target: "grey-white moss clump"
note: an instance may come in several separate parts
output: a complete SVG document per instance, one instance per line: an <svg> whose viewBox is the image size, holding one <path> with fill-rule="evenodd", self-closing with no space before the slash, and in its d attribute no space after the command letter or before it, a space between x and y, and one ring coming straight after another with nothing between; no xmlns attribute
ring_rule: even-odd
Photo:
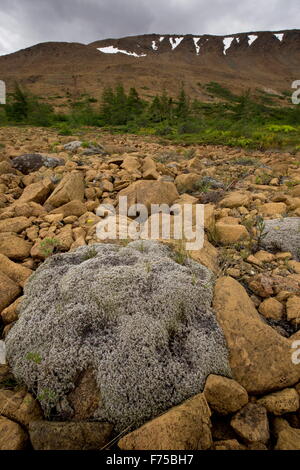
<svg viewBox="0 0 300 470"><path fill-rule="evenodd" d="M261 244L262 247L268 250L273 251L291 252L296 260L300 260L300 217L291 218L293 217L286 217L288 218L267 220L265 222L265 229L263 238Z"/></svg>
<svg viewBox="0 0 300 470"><path fill-rule="evenodd" d="M40 266L26 287L18 321L10 331L6 338L7 357L16 378L21 380L40 397L43 407L56 406L74 387L75 377L90 366L94 369L102 401L94 417L114 424L117 430L138 426L169 408L202 391L206 378L210 374L231 375L226 342L210 307L213 293L213 275L207 268L189 259L184 265L174 262L172 251L165 245L148 241L135 241L124 247L107 244L93 244L93 257L89 247L83 247L74 252L52 256Z"/></svg>

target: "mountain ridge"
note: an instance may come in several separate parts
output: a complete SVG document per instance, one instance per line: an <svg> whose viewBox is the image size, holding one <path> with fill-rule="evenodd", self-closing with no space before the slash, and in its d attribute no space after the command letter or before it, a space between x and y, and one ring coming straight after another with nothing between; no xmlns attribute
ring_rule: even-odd
<svg viewBox="0 0 300 470"><path fill-rule="evenodd" d="M217 81L234 91L240 92L246 89L267 89L273 91L274 95L290 89L292 82L300 78L300 29L289 30L244 32L227 35L159 34L155 33L98 40L90 43L48 41L0 57L0 78L7 83L8 91L16 81L34 92L47 96L81 93L88 93L98 98L105 86L112 86L121 81L127 89L133 85L146 98L158 93L164 88L171 94L176 94L183 81L187 91L191 97L206 98L202 86L211 81Z"/></svg>

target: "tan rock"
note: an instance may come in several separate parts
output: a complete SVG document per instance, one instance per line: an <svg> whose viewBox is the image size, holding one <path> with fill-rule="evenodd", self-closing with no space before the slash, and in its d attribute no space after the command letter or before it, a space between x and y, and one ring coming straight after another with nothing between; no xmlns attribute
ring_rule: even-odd
<svg viewBox="0 0 300 470"><path fill-rule="evenodd" d="M233 208L242 206L246 206L250 203L251 195L246 193L236 192L230 192L225 198L221 200L220 205L221 207L228 208Z"/></svg>
<svg viewBox="0 0 300 470"><path fill-rule="evenodd" d="M0 220L0 232L12 232L17 233L21 232L30 226L31 224L30 220L26 217L12 217L14 218L9 218L2 220Z"/></svg>
<svg viewBox="0 0 300 470"><path fill-rule="evenodd" d="M174 183L161 181L138 181L130 185L125 189L119 192L118 197L127 196L128 207L138 203L143 204L147 207L148 211L151 209L151 204L167 204L171 206L175 200L179 197L179 195L175 186Z"/></svg>
<svg viewBox="0 0 300 470"><path fill-rule="evenodd" d="M216 275L219 269L218 260L218 251L205 237L203 248L199 250L195 250L189 251L189 255L192 259L196 261L210 269L211 269Z"/></svg>
<svg viewBox="0 0 300 470"><path fill-rule="evenodd" d="M18 200L13 206L12 208L14 212L13 216L19 217L23 216L24 217L40 217L46 214L46 212L44 208L39 204L35 202L25 202L23 203Z"/></svg>
<svg viewBox="0 0 300 470"><path fill-rule="evenodd" d="M18 200L18 204L23 203L34 202L43 204L47 198L53 188L53 184L49 178L45 178L40 181L29 185L25 188L21 196Z"/></svg>
<svg viewBox="0 0 300 470"><path fill-rule="evenodd" d="M51 223L49 224L55 223L55 224L62 221L64 218L63 213L58 213L54 214L50 214L45 216L44 219L45 221Z"/></svg>
<svg viewBox="0 0 300 470"><path fill-rule="evenodd" d="M36 420L42 419L42 412L38 402L34 399L32 395L24 390L19 391L15 392L16 391L0 389L0 406L1 414L9 419L13 420L26 427L28 427L29 423Z"/></svg>
<svg viewBox="0 0 300 470"><path fill-rule="evenodd" d="M253 264L257 266L262 266L263 264L262 262L257 259L254 255L249 255L247 258L247 262Z"/></svg>
<svg viewBox="0 0 300 470"><path fill-rule="evenodd" d="M277 435L277 442L275 446L275 450L300 450L300 429L296 429L290 426L287 421L281 418L276 418L273 423L276 437Z"/></svg>
<svg viewBox="0 0 300 470"><path fill-rule="evenodd" d="M294 388L289 388L267 395L259 399L257 403L265 407L269 413L276 415L282 415L286 413L293 413L299 409L299 396L297 392Z"/></svg>
<svg viewBox="0 0 300 470"><path fill-rule="evenodd" d="M224 277L217 280L213 305L216 312L218 322L222 328L228 345L230 356L230 364L234 379L246 389L248 393L255 393L260 394L269 392L293 385L299 381L300 373L299 366L293 364L291 358L291 341L278 334L273 328L262 322L253 304L244 288L236 281L229 277Z"/></svg>
<svg viewBox="0 0 300 470"><path fill-rule="evenodd" d="M20 294L21 293L21 289L17 283L16 283L6 275L0 271L0 312L5 308L11 304Z"/></svg>
<svg viewBox="0 0 300 470"><path fill-rule="evenodd" d="M204 390L204 394L211 409L222 415L226 415L237 411L248 403L248 393L243 387L234 380L224 377L211 374L207 378Z"/></svg>
<svg viewBox="0 0 300 470"><path fill-rule="evenodd" d="M157 180L159 177L160 176L157 170L156 169L156 164L154 161L151 157L145 157L143 161L142 171L143 173L143 179L148 180L146 179L153 180Z"/></svg>
<svg viewBox="0 0 300 470"><path fill-rule="evenodd" d="M77 221L78 217L76 216L68 216L64 218L63 221L66 224L73 224Z"/></svg>
<svg viewBox="0 0 300 470"><path fill-rule="evenodd" d="M67 224L61 229L57 235L55 235L55 239L58 241L58 245L61 250L64 251L68 251L74 241L72 229L72 225L71 224Z"/></svg>
<svg viewBox="0 0 300 470"><path fill-rule="evenodd" d="M109 442L113 427L110 423L87 422L78 422L74 423L70 422L63 422L35 421L30 423L29 428L30 439L34 450L101 450Z"/></svg>
<svg viewBox="0 0 300 470"><path fill-rule="evenodd" d="M105 179L101 181L101 191L106 192L112 192L114 190L114 186L112 182L106 179ZM138 176L140 176L139 174Z"/></svg>
<svg viewBox="0 0 300 470"><path fill-rule="evenodd" d="M45 208L55 208L63 205L71 201L76 200L83 201L84 195L84 184L83 175L79 172L73 171L65 175L45 203Z"/></svg>
<svg viewBox="0 0 300 470"><path fill-rule="evenodd" d="M84 421L93 418L94 413L101 403L101 396L95 379L93 370L89 367L88 369L80 373L75 383L75 389L68 394L68 401L74 411L72 418L72 420L80 421Z"/></svg>
<svg viewBox="0 0 300 470"><path fill-rule="evenodd" d="M244 441L249 442L259 442L266 443L269 439L270 436L268 419L266 410L263 406L256 404L248 403L233 417L231 421L231 425L234 430Z"/></svg>
<svg viewBox="0 0 300 470"><path fill-rule="evenodd" d="M300 184L296 186L295 186L292 191L291 193L293 197L300 197Z"/></svg>
<svg viewBox="0 0 300 470"><path fill-rule="evenodd" d="M240 224L240 219L239 219L235 217L229 216L225 216L227 217L222 217L218 220L218 224L232 225L236 225Z"/></svg>
<svg viewBox="0 0 300 470"><path fill-rule="evenodd" d="M235 439L232 439L228 440L224 440L216 441L214 444L213 449L215 450L219 450L223 451L228 450L245 450L248 448L247 447L241 444Z"/></svg>
<svg viewBox="0 0 300 470"><path fill-rule="evenodd" d="M276 260L288 260L292 258L292 253L290 252L278 252L280 253L276 253L275 256Z"/></svg>
<svg viewBox="0 0 300 470"><path fill-rule="evenodd" d="M200 178L199 174L193 173L189 173L185 174L182 174L177 176L175 180L175 183L177 188L180 193L185 192L195 191L197 189L197 185L199 182L201 178Z"/></svg>
<svg viewBox="0 0 300 470"><path fill-rule="evenodd" d="M228 268L226 272L227 275L237 279L240 278L241 274L241 271L239 269L235 268Z"/></svg>
<svg viewBox="0 0 300 470"><path fill-rule="evenodd" d="M211 231L214 229L215 225L215 216L214 214L215 210L215 206L212 204L205 204L204 207L204 228L209 231Z"/></svg>
<svg viewBox="0 0 300 470"><path fill-rule="evenodd" d="M28 439L27 435L20 425L0 415L0 451L7 450L5 451L19 450L23 450L27 447Z"/></svg>
<svg viewBox="0 0 300 470"><path fill-rule="evenodd" d="M189 170L193 170L196 171L201 172L201 171L204 167L203 163L201 163L201 160L196 156L187 162L187 167Z"/></svg>
<svg viewBox="0 0 300 470"><path fill-rule="evenodd" d="M298 185L294 187L291 193L293 197L300 197L300 184L296 184Z"/></svg>
<svg viewBox="0 0 300 470"><path fill-rule="evenodd" d="M141 177L141 173L140 170L141 164L138 158L134 156L130 155L129 155L125 157L123 162L121 165L121 167L129 173L138 177Z"/></svg>
<svg viewBox="0 0 300 470"><path fill-rule="evenodd" d="M184 193L180 195L179 198L174 201L174 204L180 204L178 205L189 204L197 204L198 200L198 198L187 193ZM206 203L205 208L210 205L211 207L215 207L211 204L207 204Z"/></svg>
<svg viewBox="0 0 300 470"><path fill-rule="evenodd" d="M34 241L38 238L39 230L37 226L35 225L34 225L30 227L26 230L26 235L29 240Z"/></svg>
<svg viewBox="0 0 300 470"><path fill-rule="evenodd" d="M6 325L10 324L14 322L18 319L18 308L22 297L19 297L10 305L3 310L2 311L0 315L4 325Z"/></svg>
<svg viewBox="0 0 300 470"><path fill-rule="evenodd" d="M30 242L26 241L22 238L17 236L16 234L12 233L4 232L6 233L0 233L0 253L8 257L13 259L20 260L26 258L30 256L30 250L32 245Z"/></svg>
<svg viewBox="0 0 300 470"><path fill-rule="evenodd" d="M262 263L269 263L273 261L274 261L275 257L272 253L267 252L263 250L259 250L261 251L255 253L254 255L256 259Z"/></svg>
<svg viewBox="0 0 300 470"><path fill-rule="evenodd" d="M273 288L274 293L277 295L279 292L284 291L288 291L295 294L296 295L300 295L300 279L299 275L295 274L291 274L286 277L284 276L275 276L277 275L272 276Z"/></svg>
<svg viewBox="0 0 300 470"><path fill-rule="evenodd" d="M284 311L284 306L279 301L274 298L268 298L261 303L259 307L259 312L266 318L270 319L279 320L282 318Z"/></svg>
<svg viewBox="0 0 300 470"><path fill-rule="evenodd" d="M288 262L288 265L296 274L300 274L300 262L298 262L293 260Z"/></svg>
<svg viewBox="0 0 300 470"><path fill-rule="evenodd" d="M250 288L253 292L261 297L269 297L274 294L273 285L273 280L270 276L263 274L257 274L259 275L253 277L248 283L248 284Z"/></svg>
<svg viewBox="0 0 300 470"><path fill-rule="evenodd" d="M281 202L279 203L266 203L260 208L260 212L263 216L270 217L280 216L286 213L287 209L287 207L285 203Z"/></svg>
<svg viewBox="0 0 300 470"><path fill-rule="evenodd" d="M0 175L8 174L11 173L15 173L15 171L12 167L10 163L11 162L5 161L1 161L0 164Z"/></svg>
<svg viewBox="0 0 300 470"><path fill-rule="evenodd" d="M86 244L86 242L84 238L82 237L83 238L78 238L71 244L70 251L74 251L78 248L82 246L85 246Z"/></svg>
<svg viewBox="0 0 300 470"><path fill-rule="evenodd" d="M51 211L51 214L62 214L64 218L68 216L75 216L79 217L85 213L86 211L86 207L84 203L80 200L73 200Z"/></svg>
<svg viewBox="0 0 300 470"><path fill-rule="evenodd" d="M297 324L300 322L300 297L295 295L288 298L286 305L287 316L288 320L293 322Z"/></svg>
<svg viewBox="0 0 300 470"><path fill-rule="evenodd" d="M224 245L238 243L236 242L249 239L249 234L245 226L241 225L229 225L217 222L215 226L216 231L216 235L219 242Z"/></svg>
<svg viewBox="0 0 300 470"><path fill-rule="evenodd" d="M1 272L5 274L11 279L22 287L24 287L25 284L27 280L31 275L33 271L29 269L21 265L22 264L15 263L8 258L7 256L0 254L0 268Z"/></svg>
<svg viewBox="0 0 300 470"><path fill-rule="evenodd" d="M120 440L118 445L121 450L205 450L210 448L212 444L210 425L210 417L211 413L206 400L204 394L199 394L177 406L171 409L167 412L145 424L140 428L127 435Z"/></svg>

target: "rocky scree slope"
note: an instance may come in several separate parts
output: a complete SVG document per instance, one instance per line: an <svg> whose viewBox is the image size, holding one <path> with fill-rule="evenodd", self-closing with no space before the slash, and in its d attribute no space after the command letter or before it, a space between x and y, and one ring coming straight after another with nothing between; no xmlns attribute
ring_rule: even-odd
<svg viewBox="0 0 300 470"><path fill-rule="evenodd" d="M189 148L159 143L155 138L112 136L91 130L82 135L65 138L48 129L0 129L0 277L1 303L0 430L0 449L20 449L32 446L36 449L98 449L107 445L127 449L300 449L299 392L300 371L294 342L299 339L300 268L299 263L300 181L299 154L268 152L245 152L239 149L209 146ZM161 280L152 293L151 302L162 292L164 282L172 283L170 269L181 282L174 283L171 300L162 299L166 314L161 320L157 304L151 313L157 312L158 337L170 358L169 367L176 361L175 373L167 373L175 392L162 381L159 386L165 391L164 400L153 402L147 399L135 415L136 430L126 427L132 398L149 396L150 385L147 379L141 389L135 382L131 388L136 395L126 396L117 379L120 368L109 369L115 379L108 388L117 391L116 396L105 391L101 414L100 386L106 383L91 359L87 343L97 350L105 344L97 342L94 334L104 317L95 315L97 301L107 299L112 291L109 286L100 293L91 282L90 290L77 288L86 278L81 277L79 267L103 273L104 252L112 262L99 281L110 278L116 283L122 266L130 259L132 263L122 268L126 305L146 309L144 281L155 274ZM140 202L148 206L152 203L205 204L205 242L204 249L188 252L174 239L167 240L168 248L155 242L154 254L147 254L141 247L147 244L146 240L99 243L96 234L96 225L105 215L96 215L99 203L116 206L122 193L134 202ZM184 366L176 360L176 342L169 305L176 300L176 284L189 309L185 315L191 331L203 332L186 345ZM188 364L208 337L216 339L220 349L221 367L210 368L216 349L198 359L206 357L210 366L197 365L190 376ZM145 321L139 312L138 326L127 333L127 328L134 316L114 322L115 330L109 326L107 338L119 339L119 351L128 344L124 338L135 339L139 328ZM66 360L71 363L70 372L60 365L68 349L63 348L71 338L80 345ZM80 311L68 329L71 313L80 307L83 297L91 306L91 313ZM212 271L218 281L205 289L200 277ZM141 283L134 287L126 278L125 274L136 269ZM60 308L52 290L64 277L69 283L60 283L57 291L66 308ZM55 410L45 404L57 403L51 385L55 384L60 402ZM228 352L232 378L226 376L225 356ZM123 414L114 415L119 402L127 404ZM202 300L192 303L187 291L200 296ZM177 380L178 369L188 372L185 380ZM118 297L113 297L113 315L119 310ZM161 278L156 265L169 267ZM200 319L210 317L209 326L197 323ZM122 364L121 373L133 379L126 367ZM160 356L159 349L150 357L156 362ZM145 333L137 343L142 346L148 337ZM195 264L199 277L192 275L190 269ZM182 295L180 287L188 283L189 287ZM145 329L151 337L151 328L146 321ZM122 428L122 438L116 437L117 429ZM191 385L195 377L200 377L197 386ZM85 319L91 328L83 328ZM69 336L62 334L67 326ZM83 361L78 369L78 356ZM195 308L202 312L198 318Z"/></svg>

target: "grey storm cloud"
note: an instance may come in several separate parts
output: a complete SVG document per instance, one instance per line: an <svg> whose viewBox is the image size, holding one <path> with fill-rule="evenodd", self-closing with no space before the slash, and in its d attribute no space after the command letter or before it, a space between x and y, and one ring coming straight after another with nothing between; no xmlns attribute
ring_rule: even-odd
<svg viewBox="0 0 300 470"><path fill-rule="evenodd" d="M53 41L65 41L87 43L100 39L150 33L169 34L217 34L224 35L236 32L267 30L295 29L299 28L299 0L139 0L1 0L0 7L0 55L13 52L40 42Z"/></svg>

